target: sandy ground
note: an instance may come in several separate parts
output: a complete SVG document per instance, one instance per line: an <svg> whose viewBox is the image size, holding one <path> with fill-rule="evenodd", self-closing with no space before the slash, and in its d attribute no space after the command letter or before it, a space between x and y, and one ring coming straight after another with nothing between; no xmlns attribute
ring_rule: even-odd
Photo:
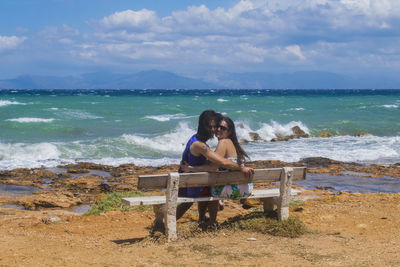
<svg viewBox="0 0 400 267"><path fill-rule="evenodd" d="M206 264L222 266L378 266L400 266L400 194L347 194L306 201L304 205L291 212L291 216L297 216L313 231L298 238L286 238L245 231L222 230L200 234L194 237L183 239L173 243L158 243L149 241L149 228L154 214L150 211L111 212L98 216L86 217L60 210L32 211L0 209L0 266L156 266L160 265L173 266L198 266ZM234 203L228 203L226 209L219 214L219 222L235 215L247 212ZM196 219L196 212L190 212L180 223ZM51 217L59 217L61 221L51 222ZM247 241L251 237L257 241Z"/></svg>

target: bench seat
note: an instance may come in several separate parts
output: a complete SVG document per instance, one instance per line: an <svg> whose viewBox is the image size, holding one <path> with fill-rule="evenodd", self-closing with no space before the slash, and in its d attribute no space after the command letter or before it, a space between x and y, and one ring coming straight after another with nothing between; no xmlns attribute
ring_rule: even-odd
<svg viewBox="0 0 400 267"><path fill-rule="evenodd" d="M166 204L166 195L162 196L153 196L135 197L123 198L122 203L129 206L152 205ZM256 198L254 199L262 198L280 197L280 192L279 188L272 188L274 189L253 190L252 194L247 198ZM177 203L192 202L210 201L217 200L226 200L226 198L212 197L203 197L195 198L181 197L177 197ZM300 190L291 189L291 195L294 196L300 193Z"/></svg>

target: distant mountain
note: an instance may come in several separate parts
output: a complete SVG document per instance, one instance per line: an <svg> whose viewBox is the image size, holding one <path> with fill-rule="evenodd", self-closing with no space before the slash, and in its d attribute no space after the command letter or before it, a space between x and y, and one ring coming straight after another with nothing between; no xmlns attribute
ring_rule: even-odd
<svg viewBox="0 0 400 267"><path fill-rule="evenodd" d="M206 79L207 81L215 83L223 87L232 88L255 89L393 89L400 88L400 79L392 77L353 76L348 76L334 73L317 71L302 71L300 72L275 74L273 73L256 72L246 73L213 73L210 78Z"/></svg>
<svg viewBox="0 0 400 267"><path fill-rule="evenodd" d="M366 76L352 77L334 73L317 71L306 71L290 73L280 73L280 74L261 72L237 73L229 73L225 72L219 73L215 72L211 73L204 79L197 79L185 77L166 71L152 70L129 74L116 74L108 72L102 72L90 73L74 76L57 77L51 76L33 76L25 75L12 79L4 80L0 80L0 89L228 89L336 89L400 89L400 79L393 76L382 77L378 75L374 77L370 76Z"/></svg>
<svg viewBox="0 0 400 267"><path fill-rule="evenodd" d="M17 78L5 80L0 80L0 89L211 89L220 88L220 86L197 79L183 77L167 71L150 70L132 74L115 74L107 72L88 73L76 76L57 77L51 76L34 76L26 75L17 77Z"/></svg>

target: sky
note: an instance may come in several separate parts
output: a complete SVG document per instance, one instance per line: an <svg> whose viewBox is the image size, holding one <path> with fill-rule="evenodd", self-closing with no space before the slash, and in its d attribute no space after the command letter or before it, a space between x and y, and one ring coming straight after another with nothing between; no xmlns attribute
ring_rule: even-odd
<svg viewBox="0 0 400 267"><path fill-rule="evenodd" d="M216 0L212 1L138 0L0 0L0 79L13 78L20 75L40 75L63 76L92 72L107 71L118 73L132 73L151 69L164 70L191 77L204 77L213 73L231 72L235 73L256 72L289 73L299 71L324 71L350 75L396 75L400 70L400 0Z"/></svg>

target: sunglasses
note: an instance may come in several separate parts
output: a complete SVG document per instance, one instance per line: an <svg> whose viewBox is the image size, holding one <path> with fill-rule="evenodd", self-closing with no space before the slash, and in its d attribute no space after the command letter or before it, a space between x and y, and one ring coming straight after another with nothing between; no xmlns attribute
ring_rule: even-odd
<svg viewBox="0 0 400 267"><path fill-rule="evenodd" d="M221 129L222 131L226 131L229 129L227 127L220 125L219 124L218 129Z"/></svg>

